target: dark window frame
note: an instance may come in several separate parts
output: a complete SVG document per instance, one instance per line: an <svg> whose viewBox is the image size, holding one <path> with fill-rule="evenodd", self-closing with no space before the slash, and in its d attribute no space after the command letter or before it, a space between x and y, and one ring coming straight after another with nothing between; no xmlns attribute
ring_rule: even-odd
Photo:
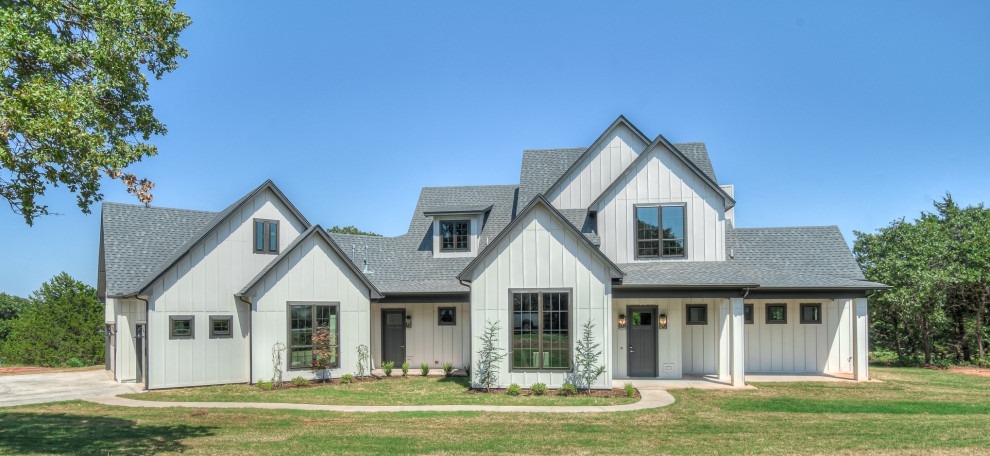
<svg viewBox="0 0 990 456"><path fill-rule="evenodd" d="M279 252L280 229L278 220L262 219L255 218L253 221L253 226L252 249L254 253L263 254L273 254L277 255ZM259 223L261 230L260 234L262 242L260 248L258 244L259 236Z"/></svg>
<svg viewBox="0 0 990 456"><path fill-rule="evenodd" d="M224 339L233 338L233 319L232 315L212 315L209 317L210 339ZM215 331L215 321L224 321L225 319L228 323L228 327L227 334L220 334Z"/></svg>
<svg viewBox="0 0 990 456"><path fill-rule="evenodd" d="M169 339L174 340L195 339L195 316L191 315L169 315ZM175 329L174 322L176 321L189 321L190 333L189 335L179 335L175 334Z"/></svg>
<svg viewBox="0 0 990 456"><path fill-rule="evenodd" d="M765 320L765 324L787 324L787 304L783 303L767 303L765 306L766 313ZM771 307L781 307L783 310L783 320L771 320Z"/></svg>
<svg viewBox="0 0 990 456"><path fill-rule="evenodd" d="M688 218L687 211L687 203L678 203L636 204L633 206L633 220L634 258L641 259L682 258L687 259L687 252L688 248L687 241L687 222ZM683 209L682 222L682 229L683 237L679 238L663 239L663 207L679 207ZM658 239L640 239L638 225L639 218L638 213L640 209L648 209L651 208L657 208L657 215ZM682 245L682 254L664 254L664 247L663 245L665 240L670 241L681 241ZM657 255L641 255L639 247L640 242L657 242Z"/></svg>
<svg viewBox="0 0 990 456"><path fill-rule="evenodd" d="M708 325L708 304L685 304L685 325L696 325L703 326ZM692 322L690 318L690 308L699 308L703 309L704 313L704 321L696 321Z"/></svg>
<svg viewBox="0 0 990 456"><path fill-rule="evenodd" d="M755 308L754 304L744 304L744 324L755 324ZM749 318L746 318L746 310L749 310Z"/></svg>
<svg viewBox="0 0 990 456"><path fill-rule="evenodd" d="M442 219L438 221L438 234L439 250L442 252L469 252L471 249L471 219ZM451 229L455 231L452 235L452 243L453 247L445 248L443 241L443 227L444 223L454 225ZM456 224L459 224L462 223L466 225L466 233L463 235L466 247L462 248L457 248L457 238L461 235L456 234Z"/></svg>
<svg viewBox="0 0 990 456"><path fill-rule="evenodd" d="M456 326L456 320L457 322L456 313L456 307L446 306L442 307L438 307L437 314L437 326ZM452 322L444 322L442 319L442 312L448 310L451 312Z"/></svg>
<svg viewBox="0 0 990 456"><path fill-rule="evenodd" d="M800 324L822 324L823 319L822 310L822 303L801 303L799 315L800 319ZM804 308L814 307L818 309L817 315L819 319L815 320L805 320L805 313Z"/></svg>
<svg viewBox="0 0 990 456"><path fill-rule="evenodd" d="M575 341L574 336L574 312L573 289L569 288L552 288L540 289L526 288L524 289L509 289L508 297L509 301L508 310L509 314L508 335L508 354L509 372L572 372L574 368L573 358ZM540 356L539 366L535 367L515 367L512 350L514 331L513 294L528 294L535 293L539 295L537 303L539 319L537 337ZM566 358L568 363L567 367L543 367L543 297L545 293L550 294L562 293L567 295L568 305L567 309L568 313L567 319L568 329L568 350Z"/></svg>
<svg viewBox="0 0 990 456"><path fill-rule="evenodd" d="M329 307L335 309L336 313L335 325L336 337L336 359L334 364L330 368L335 369L340 368L341 362L341 341L340 322L341 318L340 307L340 303L333 301L288 301L286 304L286 342L286 367L287 371L312 371L312 362L306 366L293 366L291 356L294 345L292 343L292 316L291 312L293 306L310 306L312 309L313 330L315 333L317 327L316 322L317 320L315 312L317 307ZM304 348L307 346L301 345L295 348Z"/></svg>

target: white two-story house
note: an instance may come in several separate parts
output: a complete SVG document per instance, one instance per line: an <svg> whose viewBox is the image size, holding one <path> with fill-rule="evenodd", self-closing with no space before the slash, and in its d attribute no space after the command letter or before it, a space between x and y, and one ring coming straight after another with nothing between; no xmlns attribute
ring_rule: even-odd
<svg viewBox="0 0 990 456"><path fill-rule="evenodd" d="M459 369L477 363L478 337L489 323L501 326L499 343L508 355L500 368L499 383L560 385L573 379L575 345L584 324L591 321L606 370L594 387L610 387L614 378L673 378L711 374L732 385L744 385L746 373L845 373L860 381L867 379L867 293L886 286L865 280L837 227L734 228L734 187L719 184L703 143L670 144L661 134L651 140L620 115L588 148L524 151L519 185L423 188L406 234L395 237L330 234L307 220L269 180L220 213L104 203L101 230L99 292L106 302L108 366L118 381L143 382L149 388L246 382L273 377L273 349L284 347L281 367L287 376L312 376L312 333L324 324L338 335L339 355L333 376L355 371L358 345L366 345L375 368L384 361L426 363L435 369L448 361Z"/></svg>

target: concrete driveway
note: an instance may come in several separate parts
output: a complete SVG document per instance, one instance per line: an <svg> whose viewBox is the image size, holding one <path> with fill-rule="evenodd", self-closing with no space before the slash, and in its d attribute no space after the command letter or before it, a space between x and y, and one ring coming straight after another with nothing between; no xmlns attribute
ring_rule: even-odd
<svg viewBox="0 0 990 456"><path fill-rule="evenodd" d="M113 381L110 372L103 370L89 370L87 371L0 376L0 407L69 400L84 399L143 391L141 385L132 383L117 383Z"/></svg>

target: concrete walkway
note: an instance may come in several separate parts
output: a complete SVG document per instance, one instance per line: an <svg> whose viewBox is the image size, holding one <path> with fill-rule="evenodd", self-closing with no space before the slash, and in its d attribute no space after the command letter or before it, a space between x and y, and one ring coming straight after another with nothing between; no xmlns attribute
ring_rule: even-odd
<svg viewBox="0 0 990 456"><path fill-rule="evenodd" d="M280 410L296 410L373 413L380 412L512 412L535 413L595 413L632 411L664 407L674 402L673 396L661 389L656 388L640 389L641 400L632 404L604 406L506 406L484 405L431 405L409 406L370 406L348 405L327 405L280 403L240 402L171 402L149 401L129 399L113 396L87 398L86 401L112 406L162 408L176 407L193 408L261 409Z"/></svg>
<svg viewBox="0 0 990 456"><path fill-rule="evenodd" d="M70 400L86 399L93 397L142 392L141 385L132 383L118 383L113 381L108 371L102 370L88 370L83 371L0 376L0 407L12 406Z"/></svg>

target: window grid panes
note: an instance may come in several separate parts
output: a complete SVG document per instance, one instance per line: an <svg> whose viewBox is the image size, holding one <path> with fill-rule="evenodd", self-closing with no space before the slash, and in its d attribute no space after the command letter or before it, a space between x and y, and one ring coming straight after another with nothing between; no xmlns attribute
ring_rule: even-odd
<svg viewBox="0 0 990 456"><path fill-rule="evenodd" d="M230 335L230 319L223 318L225 319L214 319L212 323L212 331L214 336L225 335Z"/></svg>
<svg viewBox="0 0 990 456"><path fill-rule="evenodd" d="M707 325L707 305L703 304L688 304L686 307L686 324L691 325Z"/></svg>
<svg viewBox="0 0 990 456"><path fill-rule="evenodd" d="M670 206L635 206L636 242L636 258L683 257L685 253L685 207L681 205L674 205Z"/></svg>
<svg viewBox="0 0 990 456"><path fill-rule="evenodd" d="M812 303L808 304L801 304L800 308L801 310L801 324L810 324L821 323L821 304L817 303Z"/></svg>
<svg viewBox="0 0 990 456"><path fill-rule="evenodd" d="M463 220L458 220L454 221L440 221L441 250L469 250L469 221Z"/></svg>
<svg viewBox="0 0 990 456"><path fill-rule="evenodd" d="M570 349L571 345L569 292L523 292L512 294L512 369L566 369L570 367Z"/></svg>
<svg viewBox="0 0 990 456"><path fill-rule="evenodd" d="M290 368L308 368L312 366L313 356L313 343L312 336L319 327L327 326L333 334L338 334L337 307L334 305L320 305L306 304L304 305L291 305L289 311L289 358ZM333 365L337 365L336 355L333 360Z"/></svg>
<svg viewBox="0 0 990 456"><path fill-rule="evenodd" d="M786 323L786 304L768 304L766 308L767 315L766 316L766 323L771 324L782 324Z"/></svg>

